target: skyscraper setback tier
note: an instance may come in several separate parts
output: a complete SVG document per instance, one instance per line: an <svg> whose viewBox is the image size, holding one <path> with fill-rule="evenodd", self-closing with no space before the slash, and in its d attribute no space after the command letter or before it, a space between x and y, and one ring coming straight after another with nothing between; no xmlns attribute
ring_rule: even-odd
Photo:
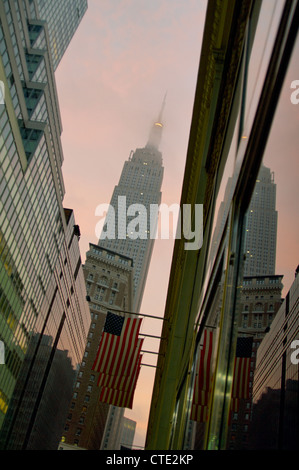
<svg viewBox="0 0 299 470"><path fill-rule="evenodd" d="M85 347L90 318L78 241L80 233L72 210L63 208L64 186L62 173L61 124L52 59L54 43L58 49L62 37L53 32L54 23L48 18L40 16L38 7L55 6L55 18L63 22L66 17L65 6L71 4L65 0L57 2L25 0L2 0L0 4L0 79L3 86L5 98L0 105L0 338L5 350L5 364L0 364L0 448L5 449L57 449L71 394L75 371L82 358ZM69 26L74 33L80 21ZM48 36L55 37L51 48ZM64 42L64 51L72 34ZM68 9L69 20L72 15Z"/></svg>
<svg viewBox="0 0 299 470"><path fill-rule="evenodd" d="M73 36L77 29L79 24L87 9L87 0L36 0L37 14L38 18L45 20L48 26L49 34L49 40L54 70L58 67L59 63Z"/></svg>
<svg viewBox="0 0 299 470"><path fill-rule="evenodd" d="M274 181L274 175L269 168L262 166L259 173L247 215L245 246L246 259L244 266L244 276L275 275L276 255L277 229L276 194L276 185Z"/></svg>
<svg viewBox="0 0 299 470"><path fill-rule="evenodd" d="M164 169L162 159L162 155L159 148L163 127L160 119L153 124L147 144L144 148L137 148L135 152L131 152L129 159L125 163L118 184L114 190L110 204L114 208L115 218L115 227L120 229L116 233L115 238L100 239L99 244L103 247L109 249L132 258L134 262L134 274L133 291L134 295L133 304L134 311L138 312L139 310L144 290L154 244L154 238L151 238L150 229L151 224L150 215L150 206L155 204L158 205L161 203L161 189ZM127 212L129 206L136 204L141 204L146 210L147 218L144 236L136 239L130 238L130 233L127 233L130 217L122 219L118 216L118 209L121 198L125 198L125 209L122 213ZM118 235L119 233L126 234L122 239ZM132 217L136 217L135 213Z"/></svg>

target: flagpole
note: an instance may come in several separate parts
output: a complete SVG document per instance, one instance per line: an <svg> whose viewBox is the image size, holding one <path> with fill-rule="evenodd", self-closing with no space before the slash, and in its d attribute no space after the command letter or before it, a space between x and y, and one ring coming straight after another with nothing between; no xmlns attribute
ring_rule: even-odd
<svg viewBox="0 0 299 470"><path fill-rule="evenodd" d="M141 332L139 334L142 336L154 338L159 339L163 340L161 339L167 339L159 336L157 336L145 334Z"/></svg>
<svg viewBox="0 0 299 470"><path fill-rule="evenodd" d="M145 366L155 368L161 368L156 365L153 365L141 363L141 366Z"/></svg>
<svg viewBox="0 0 299 470"><path fill-rule="evenodd" d="M127 311L120 309L116 309L109 306L109 307L104 304L101 302L96 301L97 304L99 304L108 310L109 310L120 313L125 313L140 316L151 318L163 321L169 321L169 319L152 315L134 312ZM90 298L86 300L88 301L88 302L92 300ZM87 297L89 297L88 295Z"/></svg>
<svg viewBox="0 0 299 470"><path fill-rule="evenodd" d="M153 354L160 355L164 356L164 354L157 352L150 351L146 350L140 350L142 351L140 352Z"/></svg>

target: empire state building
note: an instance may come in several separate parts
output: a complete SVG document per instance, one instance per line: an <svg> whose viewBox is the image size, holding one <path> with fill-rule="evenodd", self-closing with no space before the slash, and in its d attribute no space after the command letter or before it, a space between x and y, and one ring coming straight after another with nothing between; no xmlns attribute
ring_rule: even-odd
<svg viewBox="0 0 299 470"><path fill-rule="evenodd" d="M113 207L115 216L115 226L119 229L116 233L115 238L110 238L100 239L98 244L102 247L129 257L133 260L134 265L133 294L133 307L134 311L138 312L140 307L154 244L154 237L151 237L150 228L150 206L155 205L159 206L161 201L161 188L164 171L162 157L159 147L161 140L163 127L162 120L162 114L165 102L165 98L158 119L152 126L147 143L144 148L137 148L135 152L131 151L129 158L125 163L118 184L114 189L110 204ZM134 239L128 232L130 217L122 217L128 214L128 208L133 205L141 205L146 209L147 219L147 223L142 235ZM126 206L120 207L120 200ZM130 213L131 219L134 214ZM125 235L119 236L120 232Z"/></svg>

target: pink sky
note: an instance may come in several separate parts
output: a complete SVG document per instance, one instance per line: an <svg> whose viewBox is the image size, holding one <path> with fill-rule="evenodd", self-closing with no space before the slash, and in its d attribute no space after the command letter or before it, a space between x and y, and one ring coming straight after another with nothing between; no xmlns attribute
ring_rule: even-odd
<svg viewBox="0 0 299 470"><path fill-rule="evenodd" d="M161 148L165 170L162 188L162 202L168 204L179 203L181 191L201 46L206 4L206 0L100 0L89 0L89 8L56 73L57 86L63 126L62 142L64 154L63 172L66 190L64 206L74 209L76 221L80 226L81 234L80 246L83 263L89 242L96 243L95 227L99 219L95 215L95 209L100 204L110 202L114 187L118 182L124 162L129 156L130 151L146 144L151 124L157 118L166 90L167 98L164 116L164 128ZM152 315L163 316L174 240L156 240L141 312ZM132 411L126 410L126 416L138 422L134 444L138 446L144 446L155 368L143 367L139 379ZM288 271L288 287L298 262L298 251L292 255L280 255L277 270L278 275ZM298 202L298 189L293 199L298 177L298 158L297 153L292 160L292 174L297 176L284 200L280 191L278 203L281 209L294 201ZM282 253L284 236L292 237L298 249L298 227L284 232L285 223L291 223L294 213L288 219L280 210L281 229L279 233L279 245ZM279 154L273 169L276 173L275 180L285 187L288 172ZM162 321L145 319L142 329L143 333L159 335ZM144 349L158 351L158 341L146 339ZM143 363L155 364L157 356L145 354ZM288 102L284 104L288 112L298 115L298 110ZM298 214L297 207L293 205L293 210Z"/></svg>

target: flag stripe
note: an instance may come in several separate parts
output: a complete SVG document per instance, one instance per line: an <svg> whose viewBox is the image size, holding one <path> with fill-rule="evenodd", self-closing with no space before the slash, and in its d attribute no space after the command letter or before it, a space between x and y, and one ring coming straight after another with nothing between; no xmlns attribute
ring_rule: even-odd
<svg viewBox="0 0 299 470"><path fill-rule="evenodd" d="M131 381L128 390L122 390L114 389L107 387L101 387L100 392L100 401L106 403L116 406L121 407L132 408L133 404L133 399L138 377L140 372L141 366L141 362L142 356L140 356L138 361L138 365L135 370Z"/></svg>
<svg viewBox="0 0 299 470"><path fill-rule="evenodd" d="M115 367L114 370L122 369L122 375L130 375L130 362L135 351L137 347L138 341L138 334L141 320L136 319L132 320L132 318L130 324L130 328L126 336L126 341L124 346L122 350L122 353L118 354L118 363Z"/></svg>
<svg viewBox="0 0 299 470"><path fill-rule="evenodd" d="M139 339L136 347L132 355L130 363L128 369L128 375L124 375L122 370L118 370L115 375L111 375L103 373L100 373L98 380L98 386L103 386L123 390L128 386L129 381L133 374L138 364L139 359L139 355L143 344L143 339Z"/></svg>
<svg viewBox="0 0 299 470"><path fill-rule="evenodd" d="M203 422L207 420L208 412L209 396L212 380L212 363L213 345L214 335L213 331L206 330L205 328L203 345L198 357L196 369L196 377L195 377L193 394L190 419L196 421Z"/></svg>
<svg viewBox="0 0 299 470"><path fill-rule="evenodd" d="M104 332L101 337L101 338L97 355L96 360L93 366L93 369L99 371L105 369L107 366L109 369L109 363L110 365L109 359L111 358L113 349L117 343L117 340L119 340L119 337L113 337L115 336Z"/></svg>
<svg viewBox="0 0 299 470"><path fill-rule="evenodd" d="M210 385L210 380L211 368L210 368L212 353L212 341L213 333L206 330L205 333L205 341L204 354L201 355L201 369L202 373L200 373L199 378L199 387L203 390L208 390Z"/></svg>
<svg viewBox="0 0 299 470"><path fill-rule="evenodd" d="M131 318L128 318L124 325L124 332L122 332L121 336L117 337L113 336L113 347L111 348L109 357L105 359L107 359L106 364L101 365L101 371L105 371L108 374L114 375L117 370L125 359L126 348L127 350L129 346L128 340L128 336L130 335L132 324Z"/></svg>
<svg viewBox="0 0 299 470"><path fill-rule="evenodd" d="M249 394L249 382L250 362L250 358L235 358L235 368L233 386L232 397L241 398L248 398Z"/></svg>
<svg viewBox="0 0 299 470"><path fill-rule="evenodd" d="M193 404L192 406L190 419L194 421L201 422L206 422L208 418L208 408L207 406L195 405Z"/></svg>
<svg viewBox="0 0 299 470"><path fill-rule="evenodd" d="M239 399L248 399L250 390L249 391L250 373L250 366L252 346L253 337L239 337L237 341L236 355L234 365L234 372L232 388L231 402L232 410L236 412L238 411L239 403Z"/></svg>
<svg viewBox="0 0 299 470"><path fill-rule="evenodd" d="M101 337L99 346L92 369L99 372L98 385L100 388L100 401L122 407L132 407L134 392L141 366L141 350L144 339L138 337L142 319L130 316L126 316L123 322L115 315L108 312L106 319L104 330Z"/></svg>
<svg viewBox="0 0 299 470"><path fill-rule="evenodd" d="M211 363L213 347L213 332L205 330L204 335L204 339L203 348L200 352L200 356L198 361L197 374L195 381L195 384L193 398L193 404L207 404L208 400L208 396L211 382Z"/></svg>

